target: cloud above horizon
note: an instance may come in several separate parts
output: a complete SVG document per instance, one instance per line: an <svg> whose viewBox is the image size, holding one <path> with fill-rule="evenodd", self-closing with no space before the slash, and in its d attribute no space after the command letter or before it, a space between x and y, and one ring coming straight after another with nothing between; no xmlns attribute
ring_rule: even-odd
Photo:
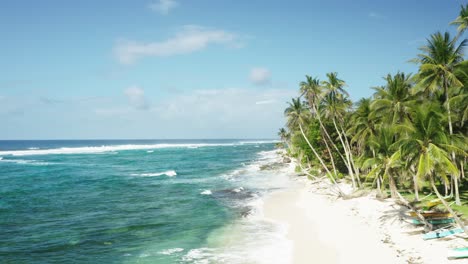
<svg viewBox="0 0 468 264"><path fill-rule="evenodd" d="M154 11L159 13L163 15L167 15L173 9L179 6L179 3L174 0L155 0L149 4L149 8Z"/></svg>
<svg viewBox="0 0 468 264"><path fill-rule="evenodd" d="M257 67L252 69L251 69L250 73L249 78L252 83L256 85L265 85L271 83L271 72L266 68L261 67Z"/></svg>
<svg viewBox="0 0 468 264"><path fill-rule="evenodd" d="M125 89L124 93L128 100L128 101L132 107L138 110L145 110L149 109L149 103L145 95L145 93L143 89L137 86L132 86L126 89Z"/></svg>
<svg viewBox="0 0 468 264"><path fill-rule="evenodd" d="M129 64L133 63L139 59L146 57L165 57L184 54L187 54L205 49L210 45L223 45L229 47L240 47L239 36L236 34L222 30L212 29L194 25L185 25L175 35L163 41L149 42L148 43L133 41L118 41L114 49L114 54L118 61L123 64Z"/></svg>

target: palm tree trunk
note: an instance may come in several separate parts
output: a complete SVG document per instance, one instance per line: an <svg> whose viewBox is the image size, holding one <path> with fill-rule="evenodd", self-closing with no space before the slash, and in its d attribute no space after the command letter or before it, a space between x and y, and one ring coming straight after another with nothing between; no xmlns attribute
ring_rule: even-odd
<svg viewBox="0 0 468 264"><path fill-rule="evenodd" d="M449 96L447 78L446 80L445 75L443 80L444 84L444 88L448 117L449 131L451 137L453 134L453 129L451 115L451 110ZM457 205L461 205L461 203L458 190L458 178L457 180L458 175L454 175L453 177L455 193L455 202ZM456 159L455 154L452 150L451 155L452 160L456 165ZM453 140L451 138L451 144L453 144Z"/></svg>
<svg viewBox="0 0 468 264"><path fill-rule="evenodd" d="M323 139L324 141L328 152L330 156L331 164L332 162L332 166L334 173L336 179L338 177L335 164L332 152L331 151L326 139L324 137Z"/></svg>
<svg viewBox="0 0 468 264"><path fill-rule="evenodd" d="M455 199L456 206L457 205L461 205L461 200L460 200L458 184L458 179L457 175L454 175L453 177L454 183ZM462 163L461 166L463 166ZM463 167L462 168L463 170Z"/></svg>
<svg viewBox="0 0 468 264"><path fill-rule="evenodd" d="M345 163L347 167L352 180L352 185L355 190L356 187L356 183L355 181L353 169L349 158L349 154L347 150L347 148L343 140L339 129L336 123L335 118L332 118L333 123L336 131L338 134L338 136L345 152L345 155L346 159Z"/></svg>
<svg viewBox="0 0 468 264"><path fill-rule="evenodd" d="M336 182L334 178L333 178L331 173L324 162L318 154L314 147L312 146L304 132L301 124L299 124L299 127L302 134L304 138L313 152L317 159L318 159L322 166L325 170L327 174L331 180L332 182L336 184Z"/></svg>
<svg viewBox="0 0 468 264"><path fill-rule="evenodd" d="M338 148L331 138L328 132L323 123L319 112L318 111L316 106L314 104L313 106L313 110L316 114L317 120L318 120L320 125L324 132L327 137L327 138L332 145L336 151L340 156L343 160L344 162L345 160L345 159L343 155L340 152Z"/></svg>
<svg viewBox="0 0 468 264"><path fill-rule="evenodd" d="M419 201L419 189L417 177L413 170L411 170L411 171L413 178L414 187L415 197L415 201Z"/></svg>
<svg viewBox="0 0 468 264"><path fill-rule="evenodd" d="M396 193L402 203L413 211L416 215L424 224L429 230L432 230L433 226L433 225L426 220L424 216L420 213L418 209L416 208L410 203L397 191Z"/></svg>
<svg viewBox="0 0 468 264"><path fill-rule="evenodd" d="M360 176L359 170L355 164L354 161L354 159L352 151L351 146L344 130L342 125L340 125L341 130L343 134L342 134L345 140L345 142L347 146L349 152L351 164L352 168L353 166L354 171L357 181L358 187L361 187Z"/></svg>
<svg viewBox="0 0 468 264"><path fill-rule="evenodd" d="M395 198L394 199L399 195L397 195L398 191L397 190L396 183L392 175L390 173L389 176L389 185L391 194L391 198Z"/></svg>
<svg viewBox="0 0 468 264"><path fill-rule="evenodd" d="M439 192L435 184L432 173L429 178L430 178L430 182L433 189L439 199L443 204L446 209L451 213L454 218L457 224L463 229L466 234L468 234L468 230L460 219L448 204Z"/></svg>

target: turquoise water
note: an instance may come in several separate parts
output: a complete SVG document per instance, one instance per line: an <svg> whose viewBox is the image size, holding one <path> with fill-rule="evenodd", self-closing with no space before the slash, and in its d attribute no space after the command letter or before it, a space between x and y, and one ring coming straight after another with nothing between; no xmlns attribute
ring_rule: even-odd
<svg viewBox="0 0 468 264"><path fill-rule="evenodd" d="M71 142L0 142L0 232L0 262L5 263L181 263L216 263L221 259L230 263L246 263L233 254L231 262L225 254L228 250L224 242L236 228L241 227L237 233L255 230L267 238L275 227L265 222L256 222L248 219L255 202L266 193L284 185L282 180L273 181L267 178L271 173L262 173L257 165L271 155L275 144L267 142L242 142L231 140L222 141L144 142L97 141ZM233 246L240 250L242 244Z"/></svg>

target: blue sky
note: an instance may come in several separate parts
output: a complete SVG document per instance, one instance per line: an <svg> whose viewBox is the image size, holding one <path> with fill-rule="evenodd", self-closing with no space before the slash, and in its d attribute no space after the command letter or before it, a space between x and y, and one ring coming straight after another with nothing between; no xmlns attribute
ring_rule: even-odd
<svg viewBox="0 0 468 264"><path fill-rule="evenodd" d="M0 44L0 139L150 138L272 138L285 121L282 112L290 98L297 95L298 83L308 74L324 79L327 72L336 71L348 84L347 88L353 100L372 95L370 87L381 85L383 75L399 71L415 72L416 66L406 62L415 56L427 37L437 31L450 31L454 34L455 28L448 25L458 14L460 6L465 1L313 1L297 1L253 0L249 1L207 0L195 0L37 1L14 0L0 2L0 30L2 37Z"/></svg>

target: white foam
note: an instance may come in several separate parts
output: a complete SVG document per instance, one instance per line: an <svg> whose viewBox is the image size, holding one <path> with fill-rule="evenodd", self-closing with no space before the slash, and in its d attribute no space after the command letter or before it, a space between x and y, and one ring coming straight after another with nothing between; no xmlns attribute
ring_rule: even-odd
<svg viewBox="0 0 468 264"><path fill-rule="evenodd" d="M172 255L172 254L184 251L184 249L182 248L172 248L170 249L163 250L159 252L158 253L158 254L167 255Z"/></svg>
<svg viewBox="0 0 468 264"><path fill-rule="evenodd" d="M238 193L244 190L244 188L242 187L237 188L233 189L234 192Z"/></svg>
<svg viewBox="0 0 468 264"><path fill-rule="evenodd" d="M261 140L257 141L253 140L248 140L246 141L241 141L238 143L243 144L263 144L278 143L282 141L278 140Z"/></svg>
<svg viewBox="0 0 468 264"><path fill-rule="evenodd" d="M153 150L148 150L147 153L153 153L155 151Z"/></svg>
<svg viewBox="0 0 468 264"><path fill-rule="evenodd" d="M51 165L55 163L41 161L35 160L31 160L13 159L3 159L1 156L0 158L0 162L7 163L14 163L24 165L33 165L40 166Z"/></svg>
<svg viewBox="0 0 468 264"><path fill-rule="evenodd" d="M147 173L135 174L131 174L131 176L135 176L150 177L155 177L165 175L169 177L172 177L177 175L176 171L172 170L168 170L168 171L152 173Z"/></svg>
<svg viewBox="0 0 468 264"><path fill-rule="evenodd" d="M210 190L205 190L200 193L202 195L212 195L212 191Z"/></svg>
<svg viewBox="0 0 468 264"><path fill-rule="evenodd" d="M28 150L37 150L40 148L36 147L32 147L28 148Z"/></svg>
<svg viewBox="0 0 468 264"><path fill-rule="evenodd" d="M228 146L234 146L248 144L264 144L276 142L277 141L240 141L242 142L226 143L207 143L177 144L171 144L163 143L159 144L141 145L116 145L108 146L104 145L100 146L76 147L67 147L52 149L38 149L18 150L14 150L0 151L0 155L26 156L27 155L44 155L75 154L90 154L108 152L130 150L144 150L151 149L174 148L194 148L205 147Z"/></svg>

